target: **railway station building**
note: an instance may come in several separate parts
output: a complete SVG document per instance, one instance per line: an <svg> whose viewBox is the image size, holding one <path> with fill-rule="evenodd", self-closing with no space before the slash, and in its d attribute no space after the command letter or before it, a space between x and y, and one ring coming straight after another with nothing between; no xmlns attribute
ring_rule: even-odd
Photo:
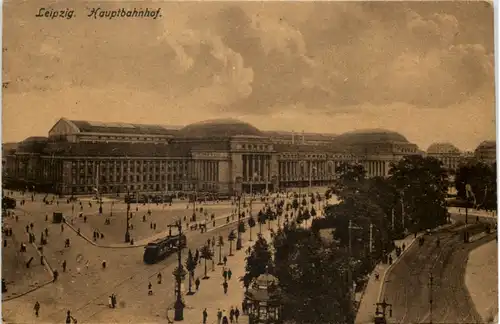
<svg viewBox="0 0 500 324"><path fill-rule="evenodd" d="M262 131L247 123L232 119L222 119L199 122L181 128L157 125L79 121L62 118L49 130L47 137L29 137L4 153L3 162L4 186L23 188L27 187L44 192L52 192L67 195L88 195L97 191L104 195L119 195L128 193L203 192L230 194L284 190L290 187L325 186L333 182L336 168L343 162L363 164L369 176L387 176L391 163L411 154L420 154L417 145L411 143L401 134L386 130L367 130L351 132L338 135L327 134Z"/></svg>

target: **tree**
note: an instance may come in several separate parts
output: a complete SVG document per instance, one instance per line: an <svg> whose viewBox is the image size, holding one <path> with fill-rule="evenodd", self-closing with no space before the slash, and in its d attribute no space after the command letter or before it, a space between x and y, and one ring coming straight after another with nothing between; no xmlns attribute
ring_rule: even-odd
<svg viewBox="0 0 500 324"><path fill-rule="evenodd" d="M188 254L185 265L189 275L189 281L188 279L189 285L189 289L188 294L192 295L192 279L194 276L194 272L196 268L197 264L198 263L194 260L191 249L189 249Z"/></svg>
<svg viewBox="0 0 500 324"><path fill-rule="evenodd" d="M360 188L363 184L366 179L366 172L361 164L351 164L343 162L337 167L335 171L336 175L336 179L333 186L330 191L327 191L327 196L330 196L331 193L336 194L341 201L359 192Z"/></svg>
<svg viewBox="0 0 500 324"><path fill-rule="evenodd" d="M455 187L457 190L457 196L461 199L470 203L472 207L479 209L492 210L496 209L497 204L496 185L496 164L490 165L481 161L470 161L470 162L460 165L455 177ZM466 185L470 185L470 192L467 194Z"/></svg>
<svg viewBox="0 0 500 324"><path fill-rule="evenodd" d="M301 203L303 207L306 207L307 205L307 200L304 198L303 198Z"/></svg>
<svg viewBox="0 0 500 324"><path fill-rule="evenodd" d="M349 295L349 284L347 280L347 266L348 258L346 253L325 243L311 231L292 226L285 226L283 230L279 230L273 241L274 249L274 263L273 273L279 280L279 286L283 299L283 320L298 323L312 324L319 323L353 323L355 313Z"/></svg>
<svg viewBox="0 0 500 324"><path fill-rule="evenodd" d="M264 238L261 234L258 234L258 237L252 249L250 254L246 258L246 266L245 268L246 272L244 276L241 280L248 283L262 274L266 273L266 269L272 268L272 256L268 242Z"/></svg>
<svg viewBox="0 0 500 324"><path fill-rule="evenodd" d="M219 261L218 265L222 265L223 264L222 259L222 248L224 245L224 241L222 236L219 236L218 243L217 241L217 245L219 248Z"/></svg>
<svg viewBox="0 0 500 324"><path fill-rule="evenodd" d="M308 209L306 208L302 214L302 217L305 222L305 223L307 227L307 222L311 217L311 216Z"/></svg>
<svg viewBox="0 0 500 324"><path fill-rule="evenodd" d="M314 205L311 209L310 213L313 218L315 218L317 215L317 213L314 207Z"/></svg>
<svg viewBox="0 0 500 324"><path fill-rule="evenodd" d="M266 216L262 211L259 211L258 216L259 230L259 234L262 234L262 225L266 223Z"/></svg>
<svg viewBox="0 0 500 324"><path fill-rule="evenodd" d="M389 171L390 177L399 193L399 202L403 211L402 220L406 228L413 227L415 231L433 228L446 222L448 215L446 204L446 198L449 186L448 179L448 175L441 162L433 157L424 157L417 155L406 156L397 163L393 163Z"/></svg>
<svg viewBox="0 0 500 324"><path fill-rule="evenodd" d="M254 216L250 216L249 220L248 218L248 223L250 230L250 237L249 241L252 241L252 228L256 226L256 223L254 218L252 217Z"/></svg>
<svg viewBox="0 0 500 324"><path fill-rule="evenodd" d="M234 230L233 230L229 233L228 238L230 251L229 249L229 256L233 256L232 251L232 243L236 238L236 233L235 235Z"/></svg>
<svg viewBox="0 0 500 324"><path fill-rule="evenodd" d="M302 210L299 210L296 218L296 223L298 224L302 224L304 220L303 217L303 215Z"/></svg>
<svg viewBox="0 0 500 324"><path fill-rule="evenodd" d="M201 249L200 251L200 255L204 260L204 277L201 279L205 279L205 280L209 278L207 275L207 260L212 260L213 256L213 254L209 246L208 245L204 245Z"/></svg>
<svg viewBox="0 0 500 324"><path fill-rule="evenodd" d="M240 233L244 233L246 229L245 227L245 223L242 221L240 221L238 225L238 232Z"/></svg>

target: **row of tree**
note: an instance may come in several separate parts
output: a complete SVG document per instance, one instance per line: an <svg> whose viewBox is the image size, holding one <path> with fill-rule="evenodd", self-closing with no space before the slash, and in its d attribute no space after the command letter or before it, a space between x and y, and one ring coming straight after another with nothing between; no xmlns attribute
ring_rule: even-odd
<svg viewBox="0 0 500 324"><path fill-rule="evenodd" d="M355 311L350 292L349 272L353 281L361 288L366 276L380 260L384 259L394 247L394 240L409 233L435 227L445 223L448 217L446 198L450 183L447 172L439 161L431 157L407 156L397 163L392 164L387 178L378 177L368 178L362 166L345 164L336 169L336 183L325 195L326 200L334 193L339 199L340 203L324 207L325 217L313 219L311 230L298 226L307 215L311 216L312 210L306 207L309 202L295 198L290 205L285 206L286 213L294 216L292 222L287 222L283 228L278 230L270 245L260 234L256 243L247 258L246 273L242 280L247 287L255 277L268 271L277 277L283 301L283 317L298 323L354 322ZM319 199L313 195L312 206Z"/></svg>

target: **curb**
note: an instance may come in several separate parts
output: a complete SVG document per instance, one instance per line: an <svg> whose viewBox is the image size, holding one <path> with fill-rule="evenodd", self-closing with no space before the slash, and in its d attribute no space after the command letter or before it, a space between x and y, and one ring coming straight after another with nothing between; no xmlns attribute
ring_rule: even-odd
<svg viewBox="0 0 500 324"><path fill-rule="evenodd" d="M418 238L424 234L420 233L419 233L416 238L413 239L406 248L400 255L386 270L382 276L379 290L379 294L377 299L380 303L385 290L385 280L388 275L394 266L400 262L403 257L409 250L417 240L417 238Z"/></svg>
<svg viewBox="0 0 500 324"><path fill-rule="evenodd" d="M18 298L26 295L37 290L46 286L54 282L51 280L50 280L32 288L27 291L17 295L9 297L3 298L2 297L2 302L7 302Z"/></svg>
<svg viewBox="0 0 500 324"><path fill-rule="evenodd" d="M395 265L398 264L406 252L407 252L420 236L424 235L424 232L419 232L421 233L418 233L416 238L414 238L406 248L405 251L402 251L401 255L388 267L382 276L379 290L378 301L380 302L382 301L382 297L385 291L385 279ZM441 230L446 228L453 224L454 223L450 224L447 224L439 226L433 229L433 232Z"/></svg>
<svg viewBox="0 0 500 324"><path fill-rule="evenodd" d="M77 229L66 221L66 218L63 217L65 221L62 223L72 230L80 237L81 237L89 243L93 245L94 246L101 248L116 248L120 249L125 248L136 248L143 247L147 246L148 243L136 244L132 245L128 245L125 243L120 243L124 245L120 245L115 246L111 245L101 245L94 242L85 235L81 233L79 235ZM228 223L214 227L210 228L207 232L208 233L225 227L230 226L238 222L238 220L235 220ZM248 218L250 216L243 218L239 220L244 220ZM227 216L223 216L225 217L220 217L220 219L227 218Z"/></svg>

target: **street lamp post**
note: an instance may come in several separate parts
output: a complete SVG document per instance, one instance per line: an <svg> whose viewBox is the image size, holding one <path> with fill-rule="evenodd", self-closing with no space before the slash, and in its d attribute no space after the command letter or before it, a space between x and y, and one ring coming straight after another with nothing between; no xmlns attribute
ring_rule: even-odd
<svg viewBox="0 0 500 324"><path fill-rule="evenodd" d="M241 214L240 208L241 202L241 195L239 195L238 198L238 223L237 236L236 249L239 250L242 248L241 234L240 232Z"/></svg>
<svg viewBox="0 0 500 324"><path fill-rule="evenodd" d="M300 161L299 163L301 174L301 182L299 186L299 198L302 198L302 186L304 179L304 169L305 161Z"/></svg>
<svg viewBox="0 0 500 324"><path fill-rule="evenodd" d="M126 223L125 239L125 243L129 243L130 241L130 234L129 230L130 226L129 227L130 215L130 202L127 202L127 206Z"/></svg>
<svg viewBox="0 0 500 324"><path fill-rule="evenodd" d="M353 226L352 222L353 221L349 220L348 232L349 240L348 251L349 255L348 270L348 276L349 292L348 290L350 300L352 303L354 299L353 296L353 287L352 268L352 264L351 266L352 258L352 229L356 229L358 230L362 229L361 227Z"/></svg>
<svg viewBox="0 0 500 324"><path fill-rule="evenodd" d="M311 190L312 192L312 172L314 169L317 173L317 168L316 166L312 166L312 162L310 162L310 167L309 178L309 182L308 195L309 197Z"/></svg>
<svg viewBox="0 0 500 324"><path fill-rule="evenodd" d="M176 300L174 306L175 313L174 314L174 321L183 321L183 311L185 306L182 297L181 293L182 275L183 270L182 259L182 247L181 243L182 231L182 223L179 219L174 225L168 225L169 228L176 227L178 230L178 245L177 249L178 255L178 265L177 270L178 270L175 274L176 284L177 282L176 289Z"/></svg>
<svg viewBox="0 0 500 324"><path fill-rule="evenodd" d="M433 322L433 275L431 272L429 279L429 323L432 324Z"/></svg>
<svg viewBox="0 0 500 324"><path fill-rule="evenodd" d="M266 164L265 181L265 188L266 196L269 190L268 188L270 168L270 163L269 159L266 158Z"/></svg>

